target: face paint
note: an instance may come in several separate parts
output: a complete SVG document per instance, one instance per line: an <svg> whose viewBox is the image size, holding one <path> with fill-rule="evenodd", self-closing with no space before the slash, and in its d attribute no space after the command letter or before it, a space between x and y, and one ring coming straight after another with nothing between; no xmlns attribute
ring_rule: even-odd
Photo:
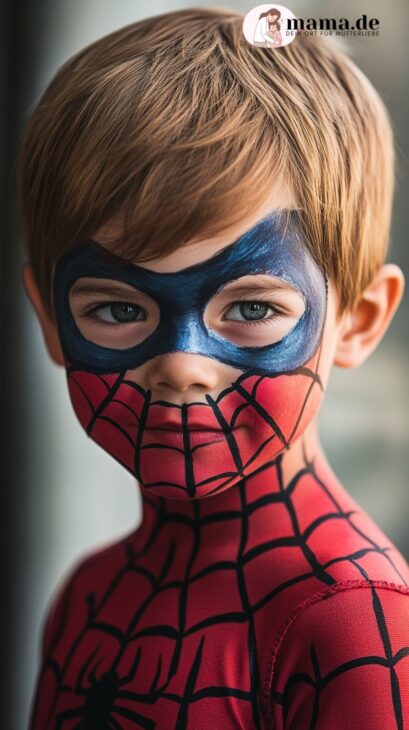
<svg viewBox="0 0 409 730"><path fill-rule="evenodd" d="M134 369L153 357L165 353L181 351L205 355L242 370L266 374L294 369L309 359L317 346L324 314L325 284L323 274L299 239L294 222L283 235L281 217L272 216L265 219L235 242L210 259L175 273L157 273L130 263L114 266L104 262L102 247L91 240L77 247L60 261L55 278L55 301L62 345L72 365L94 372L115 372ZM241 347L222 337L205 325L203 314L208 301L227 283L245 275L262 273L281 278L301 293L305 300L305 311L291 332L279 342L261 347ZM81 333L70 310L68 298L71 287L79 277L114 279L139 289L157 302L161 315L158 328L141 343L126 349L107 348L86 340Z"/></svg>
<svg viewBox="0 0 409 730"><path fill-rule="evenodd" d="M322 388L317 370L327 297L326 278L302 242L294 213L285 227L279 214L269 215L233 243L208 260L173 273L158 273L126 262L118 266L107 263L102 247L91 240L82 244L61 258L55 273L54 298L60 337L67 361L69 389L75 412L88 434L130 471L146 489L162 496L177 498L207 496L224 489L270 462L301 433L318 409ZM278 342L258 347L238 346L214 331L204 321L205 306L227 283L252 274L265 274L283 279L302 296L306 308L295 326ZM80 277L114 279L141 290L155 301L160 311L159 325L142 342L125 349L107 348L89 341L80 332L69 306L69 291ZM239 369L241 375L215 399L206 396L207 403L176 404L152 400L152 394L126 377L128 373L157 355L179 351L201 354Z"/></svg>

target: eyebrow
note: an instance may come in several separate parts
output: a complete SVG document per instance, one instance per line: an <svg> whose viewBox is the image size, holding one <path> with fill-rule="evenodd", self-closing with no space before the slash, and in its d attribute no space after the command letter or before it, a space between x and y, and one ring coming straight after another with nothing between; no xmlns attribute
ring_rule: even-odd
<svg viewBox="0 0 409 730"><path fill-rule="evenodd" d="M233 294L238 297L260 293L260 292L289 291L301 295L303 294L294 286L289 283L279 279L276 279L272 281L249 282L248 284L241 284L237 281L237 285L233 284L228 284L219 292L219 295L226 295Z"/></svg>
<svg viewBox="0 0 409 730"><path fill-rule="evenodd" d="M246 284L235 283L227 284L219 293L220 296L233 294L238 297L256 295L262 292L289 291L298 294L302 294L298 290L287 282L279 279L267 281L254 282ZM117 284L113 283L85 282L79 282L72 287L71 292L72 295L81 296L96 294L107 296L124 296L128 293L131 295L137 292L142 295L144 293L125 283Z"/></svg>
<svg viewBox="0 0 409 730"><path fill-rule="evenodd" d="M123 296L127 293L131 294L137 292L143 294L143 293L128 284L122 283L124 284L89 282L80 282L72 286L71 293L72 294L83 296L90 294L100 294L110 296L114 295Z"/></svg>

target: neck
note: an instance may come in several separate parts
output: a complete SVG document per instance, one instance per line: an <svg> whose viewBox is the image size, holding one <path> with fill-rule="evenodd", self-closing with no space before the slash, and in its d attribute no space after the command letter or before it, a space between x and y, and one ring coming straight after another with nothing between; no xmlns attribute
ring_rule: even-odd
<svg viewBox="0 0 409 730"><path fill-rule="evenodd" d="M243 533L243 522L253 515L249 528L257 530L257 541L269 540L274 535L287 534L291 523L297 518L293 513L291 502L291 491L303 476L316 472L317 467L325 466L325 473L336 479L327 463L319 442L316 426L314 421L304 432L301 437L267 466L222 492L207 498L187 500L171 500L156 496L142 488L143 518L137 533L139 550L154 541L165 539L162 549L167 550L169 545L177 546L186 539L191 540L192 526L206 526L204 530L197 530L201 535L200 552L210 551L216 546L227 551L230 544L232 551L237 550L238 529Z"/></svg>

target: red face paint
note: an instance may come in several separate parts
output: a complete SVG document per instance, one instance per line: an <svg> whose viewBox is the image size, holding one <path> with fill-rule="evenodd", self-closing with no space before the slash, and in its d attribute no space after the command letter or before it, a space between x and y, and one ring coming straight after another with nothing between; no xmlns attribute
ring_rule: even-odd
<svg viewBox="0 0 409 730"><path fill-rule="evenodd" d="M54 280L58 319L68 368L69 391L76 414L89 435L137 478L147 492L176 499L204 497L220 492L274 460L308 425L319 408L323 389L318 374L318 363L326 311L327 285L326 277L302 243L294 215L285 227L279 214L265 218L236 241L207 260L173 273L157 273L126 262L117 269L101 260L100 245L93 243L84 244L61 260ZM295 292L303 302L304 311L287 334L256 346L257 338L247 334L248 346L241 346L216 332L207 323L205 309L225 286L244 277L258 274L278 278ZM69 305L69 290L83 276L114 279L140 290L155 301L160 314L156 327L144 340L126 349L103 346L82 334ZM173 352L195 353L236 369L237 378L215 398L205 394L202 402L171 403L157 400L157 393L146 390L138 384L138 368L150 359Z"/></svg>
<svg viewBox="0 0 409 730"><path fill-rule="evenodd" d="M179 405L152 400L150 394L121 374L101 375L68 368L69 392L77 417L91 438L107 451L139 480L143 488L160 496L181 499L208 496L223 490L267 464L291 444L307 426L319 409L323 388L317 372L321 346L305 366L285 373L269 376L243 374L214 400L207 396L208 402Z"/></svg>

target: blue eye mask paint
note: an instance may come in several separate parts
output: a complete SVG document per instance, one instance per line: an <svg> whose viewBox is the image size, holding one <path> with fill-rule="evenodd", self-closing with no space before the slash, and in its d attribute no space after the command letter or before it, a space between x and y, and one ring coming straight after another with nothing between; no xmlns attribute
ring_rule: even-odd
<svg viewBox="0 0 409 730"><path fill-rule="evenodd" d="M93 372L107 373L136 368L157 355L180 351L205 355L242 370L262 374L270 374L292 370L306 363L315 352L320 340L325 319L327 296L327 279L301 240L296 219L296 212L292 211L285 226L283 216L277 213L270 214L242 236L210 259L173 273L157 273L128 262L119 265L106 262L106 250L93 240L82 243L61 258L56 268L54 283L54 300L60 337L64 353L72 366ZM305 310L293 328L278 342L258 347L233 344L205 324L203 314L207 303L227 283L250 274L265 274L280 278L300 293L304 300ZM69 306L69 291L79 277L111 279L126 283L149 295L159 305L160 321L155 331L139 344L126 349L115 349L95 344L85 339L77 326Z"/></svg>

